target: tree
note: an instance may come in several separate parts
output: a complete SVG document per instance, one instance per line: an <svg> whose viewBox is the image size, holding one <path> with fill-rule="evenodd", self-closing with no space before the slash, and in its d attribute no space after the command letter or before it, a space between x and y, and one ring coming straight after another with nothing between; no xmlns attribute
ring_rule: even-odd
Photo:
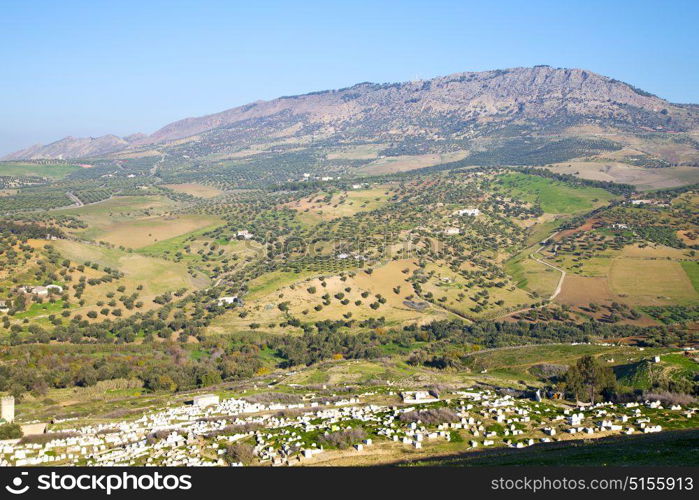
<svg viewBox="0 0 699 500"><path fill-rule="evenodd" d="M0 440L13 439L17 439L22 437L23 435L21 428L18 424L10 423L6 423L8 424L0 425Z"/></svg>
<svg viewBox="0 0 699 500"><path fill-rule="evenodd" d="M594 403L596 397L614 390L616 383L616 378L611 368L602 366L593 356L588 355L580 358L574 366L570 367L566 374L565 381L567 390L580 400L587 398L590 403Z"/></svg>

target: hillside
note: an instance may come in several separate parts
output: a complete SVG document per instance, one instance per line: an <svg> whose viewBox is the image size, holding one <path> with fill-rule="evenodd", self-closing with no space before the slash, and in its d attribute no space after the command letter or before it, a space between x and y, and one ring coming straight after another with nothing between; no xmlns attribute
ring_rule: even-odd
<svg viewBox="0 0 699 500"><path fill-rule="evenodd" d="M121 138L114 135L106 135L94 138L93 137L85 138L66 137L62 139L47 145L38 144L23 150L6 155L3 159L7 160L24 159L53 159L76 158L106 155L110 153L120 151L129 147L133 138L140 138L139 133L125 138Z"/></svg>
<svg viewBox="0 0 699 500"><path fill-rule="evenodd" d="M543 137L543 143L558 139L555 135L593 137L615 136L612 150L631 145L630 137L641 137L643 141L669 136L687 153L676 158L669 157L661 151L640 148L640 153L668 163L693 165L699 163L699 148L691 133L699 128L699 113L696 106L674 104L622 82L581 69L559 69L546 66L528 68L460 73L428 80L388 84L361 83L344 89L323 91L257 102L202 117L188 118L169 124L149 136L137 135L121 138L113 136L83 139L69 137L45 146L36 146L10 154L5 159L96 157L114 155L152 154L154 148L179 158L241 158L264 151L278 154L290 150L312 147L328 149L369 144L377 145L378 156L414 155L418 154L492 150L495 140L511 141L527 137ZM353 150L353 156L343 159L363 159Z"/></svg>

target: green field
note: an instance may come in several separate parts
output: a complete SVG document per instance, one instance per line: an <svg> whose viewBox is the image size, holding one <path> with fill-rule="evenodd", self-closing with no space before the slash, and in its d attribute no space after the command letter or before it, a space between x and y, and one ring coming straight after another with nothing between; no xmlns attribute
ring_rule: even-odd
<svg viewBox="0 0 699 500"><path fill-rule="evenodd" d="M555 270L536 261L529 257L532 248L527 250L507 261L505 268L515 284L520 288L526 289L536 293L543 298L548 298L554 291L560 279L560 273Z"/></svg>
<svg viewBox="0 0 699 500"><path fill-rule="evenodd" d="M501 176L498 183L503 186L514 196L532 203L538 202L545 213L558 214L571 214L586 211L601 206L614 199L614 195L603 189L592 187L578 187L567 185L561 182L542 177L518 173L512 173Z"/></svg>
<svg viewBox="0 0 699 500"><path fill-rule="evenodd" d="M143 286L141 296L148 306L151 298L167 291L172 291L182 288L197 288L206 284L200 279L195 280L188 274L186 266L181 263L175 263L165 260L96 245L92 245L66 240L55 241L56 248L66 257L75 262L83 262L88 261L97 263L103 267L109 267L119 270L124 273L124 278L112 284L106 284L87 288L85 296L88 305L103 298L105 294L120 285L124 285L130 290L139 285Z"/></svg>
<svg viewBox="0 0 699 500"><path fill-rule="evenodd" d="M695 262L681 262L682 267L689 278L695 291L699 292L699 262L693 261Z"/></svg>
<svg viewBox="0 0 699 500"><path fill-rule="evenodd" d="M278 271L265 274L251 281L248 285L249 293L248 298L251 300L262 297L278 289L303 279L313 274L310 272L302 274L291 272Z"/></svg>
<svg viewBox="0 0 699 500"><path fill-rule="evenodd" d="M53 179L62 179L72 172L83 168L77 165L63 164L46 165L27 162L0 162L0 176L32 176L47 177Z"/></svg>
<svg viewBox="0 0 699 500"><path fill-rule="evenodd" d="M215 219L210 219L215 222L198 230L193 231L160 241L151 245L139 248L138 252L146 255L159 256L166 254L171 254L181 250L184 245L186 244L187 240L198 237L217 226L218 224Z"/></svg>

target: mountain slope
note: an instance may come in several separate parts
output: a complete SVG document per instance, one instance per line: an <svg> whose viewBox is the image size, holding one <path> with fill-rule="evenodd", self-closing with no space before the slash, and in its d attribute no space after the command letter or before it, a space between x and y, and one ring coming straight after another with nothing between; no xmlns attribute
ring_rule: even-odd
<svg viewBox="0 0 699 500"><path fill-rule="evenodd" d="M370 141L409 144L417 142L463 143L485 135L512 134L514 126L518 135L544 130L550 133L573 125L592 124L618 128L632 133L657 132L685 132L699 129L699 113L696 106L674 104L624 83L582 69L558 69L544 66L472 73L460 73L428 80L394 84L363 83L347 88L257 102L210 115L180 120L167 125L149 136L128 141L114 137L94 139L67 138L44 147L37 146L11 154L10 158L48 158L104 155L115 152L143 149L189 138L200 144L195 154L227 153L253 144L277 142L289 138L323 141L328 145Z"/></svg>
<svg viewBox="0 0 699 500"><path fill-rule="evenodd" d="M67 137L47 145L37 144L26 149L11 153L2 158L5 160L28 159L58 159L100 156L123 150L129 147L132 142L130 138L142 139L141 135L135 134L126 138L121 138L111 134L95 138L83 138Z"/></svg>
<svg viewBox="0 0 699 500"><path fill-rule="evenodd" d="M456 116L465 121L492 118L504 120L519 118L540 119L576 117L623 123L639 127L653 125L659 129L682 130L697 126L699 117L664 100L633 88L629 85L583 70L563 70L546 67L535 67L472 73L461 73L425 81L381 85L365 83L341 90L321 92L255 103L199 118L190 118L172 123L155 132L149 140L155 142L179 139L209 130L257 120L276 115L281 118L290 115L305 119L307 123L341 130L365 121L383 121L385 131L409 121L416 125L427 115L452 120Z"/></svg>

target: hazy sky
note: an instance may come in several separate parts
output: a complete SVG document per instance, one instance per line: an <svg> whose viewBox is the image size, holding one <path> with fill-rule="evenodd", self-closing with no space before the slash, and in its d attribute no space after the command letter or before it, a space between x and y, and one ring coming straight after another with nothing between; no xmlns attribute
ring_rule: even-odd
<svg viewBox="0 0 699 500"><path fill-rule="evenodd" d="M558 67L580 67L627 82L675 102L699 102L699 1L574 1L570 0L540 1L364 1L274 2L251 0L245 2L120 0L58 1L1 0L0 23L0 155L38 142L47 143L68 136L125 135L136 132L150 133L176 119L215 112L256 100L352 85L362 81L395 82L459 72L547 64Z"/></svg>

